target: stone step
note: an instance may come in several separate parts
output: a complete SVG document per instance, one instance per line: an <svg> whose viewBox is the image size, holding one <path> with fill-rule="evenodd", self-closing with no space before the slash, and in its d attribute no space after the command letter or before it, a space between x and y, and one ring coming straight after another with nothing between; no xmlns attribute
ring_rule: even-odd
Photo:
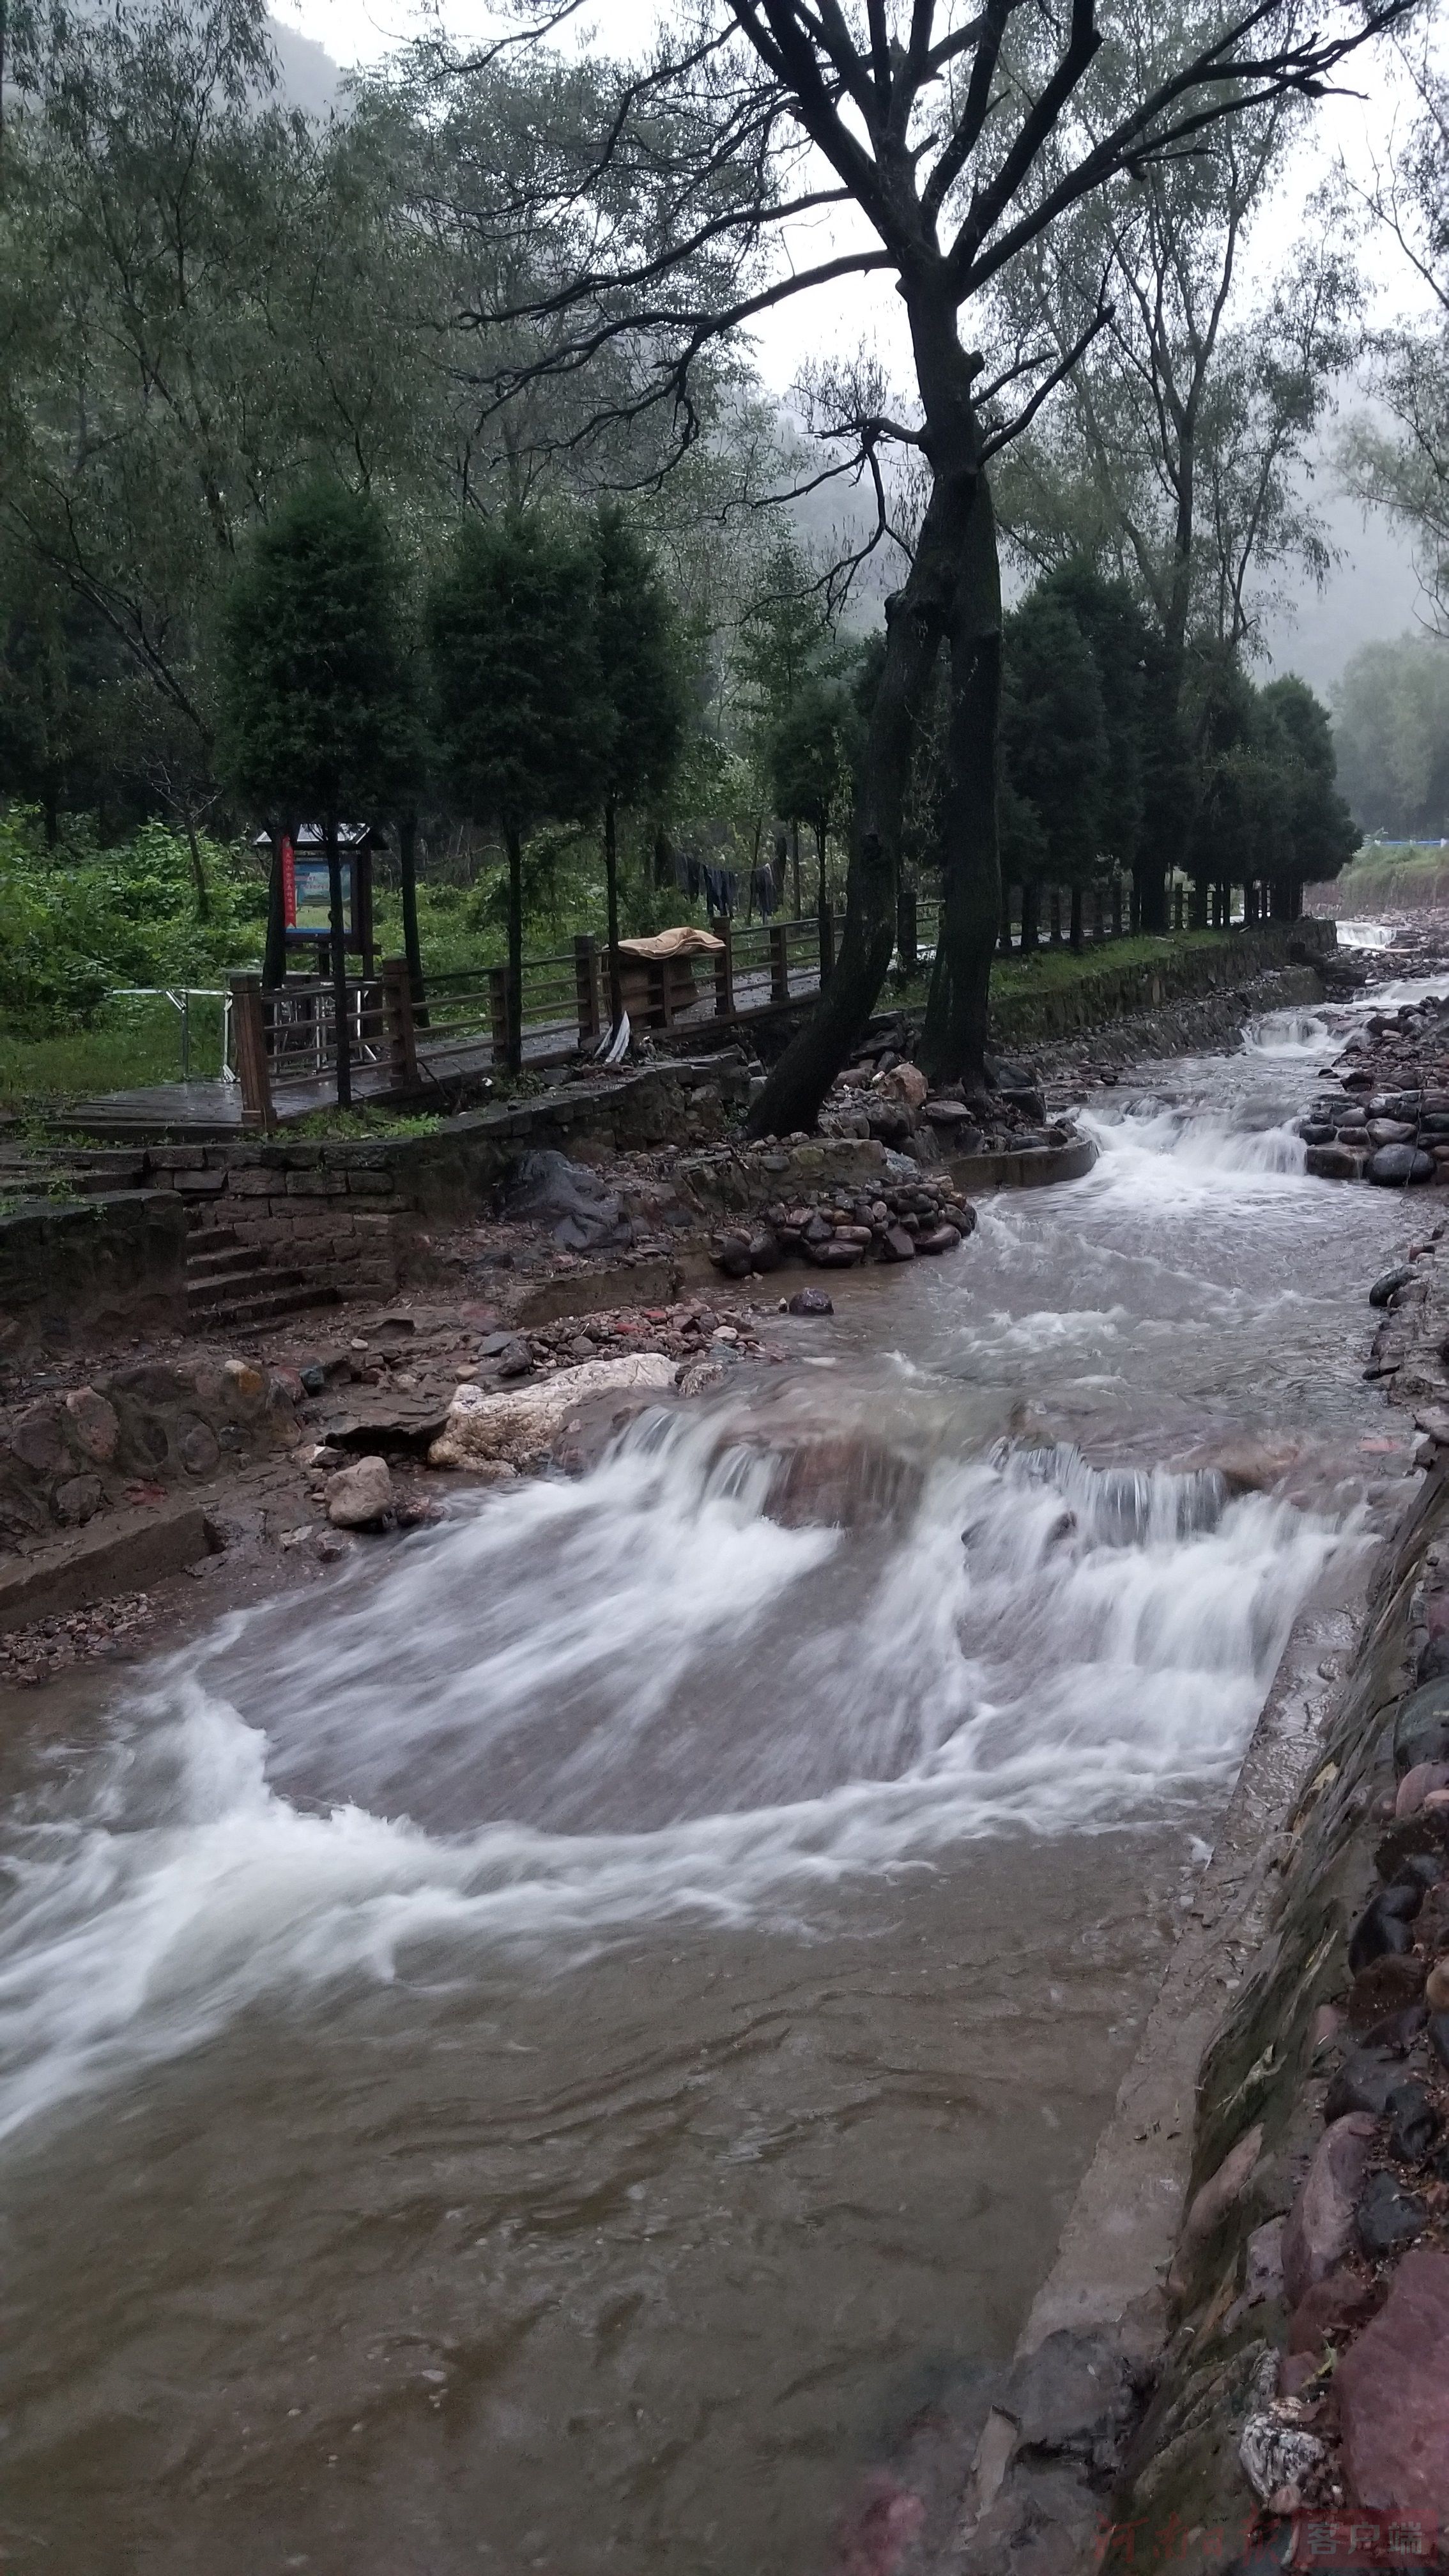
<svg viewBox="0 0 1449 2576"><path fill-rule="evenodd" d="M238 1248L238 1238L234 1227L210 1227L194 1224L189 1227L186 1260L189 1268L205 1258Z"/></svg>
<svg viewBox="0 0 1449 2576"><path fill-rule="evenodd" d="M201 1251L188 1251L185 1264L188 1284L213 1278L221 1274L249 1275L270 1268L265 1252L235 1243Z"/></svg>
<svg viewBox="0 0 1449 2576"><path fill-rule="evenodd" d="M326 1285L275 1288L192 1310L193 1320L227 1328L285 1320L291 1314L323 1306L333 1306L340 1302L337 1289Z"/></svg>
<svg viewBox="0 0 1449 2576"><path fill-rule="evenodd" d="M188 1270L187 1295L189 1308L212 1304L234 1293L251 1289L289 1289L305 1284L305 1273L291 1266L272 1267L264 1258L244 1257L224 1269L196 1276Z"/></svg>

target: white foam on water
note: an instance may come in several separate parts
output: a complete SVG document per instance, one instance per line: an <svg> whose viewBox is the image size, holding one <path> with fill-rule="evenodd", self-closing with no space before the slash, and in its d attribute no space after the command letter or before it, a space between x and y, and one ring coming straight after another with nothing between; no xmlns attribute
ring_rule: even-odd
<svg viewBox="0 0 1449 2576"><path fill-rule="evenodd" d="M1297 1606L1345 1533L1261 1495L1228 1501L1216 1477L1093 1471L1070 1448L928 1458L897 1523L869 1533L778 1526L765 1512L775 1461L718 1411L645 1420L589 1476L481 1498L389 1559L308 1595L305 1620L249 1613L151 1671L121 1710L112 1742L63 1792L38 1794L12 1837L0 1935L0 2134L139 2065L190 2050L246 2009L346 1979L472 1974L490 1949L527 1942L558 1973L587 1945L672 1917L808 1926L811 1906L848 1877L932 1864L970 1838L1011 1829L1045 1836L1154 1820L1231 1778ZM463 1814L456 1831L412 1820L408 1792L443 1784ZM652 1783L651 1822L618 1821L620 1783ZM518 1781L514 1812L488 1814L482 1789Z"/></svg>
<svg viewBox="0 0 1449 2576"><path fill-rule="evenodd" d="M1167 1210L1211 1198L1244 1200L1260 1193L1278 1194L1303 1184L1306 1148L1287 1120L1255 1131L1235 1120L1228 1112L1159 1105L1149 1099L1117 1112L1096 1107L1081 1112L1081 1124L1099 1146L1099 1159L1092 1173L1075 1187L1094 1196L1133 1201Z"/></svg>

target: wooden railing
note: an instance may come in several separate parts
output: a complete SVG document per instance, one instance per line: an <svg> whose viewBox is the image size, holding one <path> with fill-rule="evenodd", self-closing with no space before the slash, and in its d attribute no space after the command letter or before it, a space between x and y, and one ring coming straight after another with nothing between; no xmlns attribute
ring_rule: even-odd
<svg viewBox="0 0 1449 2576"><path fill-rule="evenodd" d="M347 1030L354 1091L359 1099L413 1092L434 1081L443 1087L505 1060L508 1036L508 970L499 966L428 976L425 1005L416 1010L404 960L388 959L375 977L347 980ZM748 1016L809 996L821 982L821 926L814 917L741 926L724 919L711 923L721 949L686 961L628 961L631 1023L659 1029ZM267 1130L309 1105L325 1106L335 1091L337 1060L334 989L330 981L289 978L281 990L264 993L259 975L232 977L231 999L244 1125ZM581 935L568 953L523 960L520 1019L525 1060L553 1062L599 1040L608 1026L607 950L591 935ZM826 923L825 974L828 980L843 926L843 915Z"/></svg>

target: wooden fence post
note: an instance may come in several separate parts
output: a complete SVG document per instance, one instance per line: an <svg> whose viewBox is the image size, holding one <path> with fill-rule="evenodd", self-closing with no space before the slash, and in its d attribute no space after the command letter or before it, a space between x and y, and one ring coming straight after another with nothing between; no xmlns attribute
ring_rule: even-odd
<svg viewBox="0 0 1449 2576"><path fill-rule="evenodd" d="M715 1005L716 1017L731 1018L734 1012L732 925L728 915L710 919L710 931L723 942L721 951L714 959Z"/></svg>
<svg viewBox="0 0 1449 2576"><path fill-rule="evenodd" d="M391 1078L395 1087L409 1091L417 1085L418 1077L412 986L406 958L389 958L382 961L381 976L385 1033L389 1053Z"/></svg>
<svg viewBox="0 0 1449 2576"><path fill-rule="evenodd" d="M783 923L771 923L768 934L772 1002L788 1001L790 997L789 986L788 927Z"/></svg>
<svg viewBox="0 0 1449 2576"><path fill-rule="evenodd" d="M590 1040L597 1040L601 1033L601 996L600 965L596 936L590 932L574 936L574 952L579 1042L581 1047Z"/></svg>
<svg viewBox="0 0 1449 2576"><path fill-rule="evenodd" d="M493 967L488 970L492 1053L496 1064L506 1061L508 1049L508 975L505 967Z"/></svg>
<svg viewBox="0 0 1449 2576"><path fill-rule="evenodd" d="M229 978L238 1079L242 1095L242 1127L271 1130L276 1123L272 1100L262 997L262 984L260 975L234 975Z"/></svg>

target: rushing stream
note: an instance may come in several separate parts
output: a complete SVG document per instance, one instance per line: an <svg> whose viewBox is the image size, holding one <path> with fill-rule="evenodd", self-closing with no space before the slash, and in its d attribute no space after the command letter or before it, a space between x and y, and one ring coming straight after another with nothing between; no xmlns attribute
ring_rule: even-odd
<svg viewBox="0 0 1449 2576"><path fill-rule="evenodd" d="M54 1724L34 1701L8 1711L0 2076L7 2312L0 2547L7 2569L160 2576L449 2576L466 2569L810 2576L861 2472L923 2401L961 2407L1011 2347L1119 2081L1298 1602L1364 1535L1388 1427L1363 1372L1366 1282L1406 1240L1402 1200L1308 1181L1289 1125L1330 1045L1323 1019L1282 1019L1228 1057L1173 1063L1091 1120L1102 1158L1083 1183L986 1202L977 1236L953 1260L844 1282L835 1324L781 1327L792 1360L689 1409L644 1417L586 1477L457 1500L450 1522L215 1632ZM1271 1434L1284 1448L1275 1491L1230 1490L1215 1461Z"/></svg>

